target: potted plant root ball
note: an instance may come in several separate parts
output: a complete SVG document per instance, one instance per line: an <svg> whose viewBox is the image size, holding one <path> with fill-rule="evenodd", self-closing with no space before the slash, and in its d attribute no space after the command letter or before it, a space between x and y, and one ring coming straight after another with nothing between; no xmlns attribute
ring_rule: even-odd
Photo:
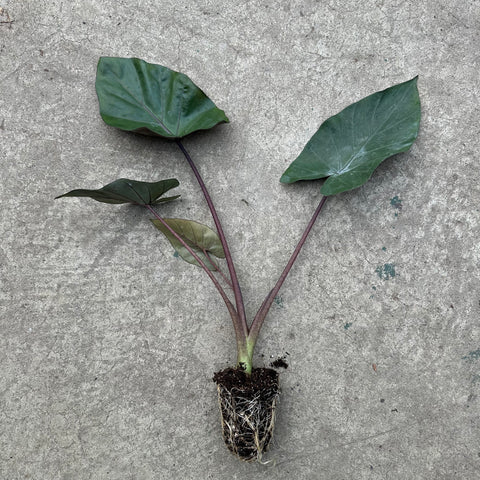
<svg viewBox="0 0 480 480"><path fill-rule="evenodd" d="M320 188L321 199L280 276L266 297L252 321L247 321L242 293L227 240L209 192L194 162L182 142L182 138L196 131L209 129L222 122L228 122L226 115L184 74L139 59L102 57L98 64L96 86L101 116L107 124L126 131L161 137L176 143L197 180L212 216L215 229L194 221L181 218L164 218L161 214L162 203L174 201L179 195L163 196L180 183L175 179L142 182L128 179L116 180L97 190L76 189L59 197L89 197L101 202L112 204L130 203L147 209L154 226L163 233L182 259L201 268L210 279L223 300L232 321L236 342L236 362L232 367L213 374L217 386L223 436L228 449L244 461L261 460L272 439L279 393L278 372L268 368L253 368L253 354L264 321L328 197L362 186L382 161L395 154L407 151L417 137L420 119L420 105L416 78L375 93L351 105L325 121L281 177L281 183L325 179Z"/></svg>
<svg viewBox="0 0 480 480"><path fill-rule="evenodd" d="M218 396L221 417L223 437L229 450L240 458L247 461L261 459L261 455L266 451L272 438L275 421L275 413L277 400L279 393L278 374L275 370L267 368L255 368L249 376L240 368L229 368L214 374L214 380L217 384Z"/></svg>

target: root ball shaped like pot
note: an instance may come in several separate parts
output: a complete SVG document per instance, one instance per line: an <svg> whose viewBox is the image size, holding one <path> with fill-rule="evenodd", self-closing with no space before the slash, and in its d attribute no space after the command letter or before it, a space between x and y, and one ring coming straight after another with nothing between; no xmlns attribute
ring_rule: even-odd
<svg viewBox="0 0 480 480"><path fill-rule="evenodd" d="M265 368L253 369L251 376L247 376L241 369L229 368L216 373L213 379L217 385L218 395L224 440L229 450L241 459L246 461L261 460L262 455L267 449L272 438L275 421L275 410L279 394L278 373L274 370Z"/></svg>

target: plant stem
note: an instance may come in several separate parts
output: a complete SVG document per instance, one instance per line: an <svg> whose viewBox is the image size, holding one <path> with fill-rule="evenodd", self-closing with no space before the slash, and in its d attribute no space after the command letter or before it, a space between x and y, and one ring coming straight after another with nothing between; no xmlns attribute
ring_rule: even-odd
<svg viewBox="0 0 480 480"><path fill-rule="evenodd" d="M273 302L291 269L317 218L322 208L326 201L327 197L323 196L319 204L307 226L300 240L290 258L280 277L274 287L267 296L262 304L253 321L251 326L247 343L248 349L253 355L253 350L257 340L261 328L267 314Z"/></svg>
<svg viewBox="0 0 480 480"><path fill-rule="evenodd" d="M182 237L175 232L156 211L151 205L145 205L146 208L154 215L156 219L160 221L170 232L188 251L195 259L211 279L224 301L232 319L235 331L237 342L237 346L239 353L246 350L246 340L242 330L241 331L237 312L225 292L216 278L202 260L190 246L184 241Z"/></svg>
<svg viewBox="0 0 480 480"><path fill-rule="evenodd" d="M204 254L208 259L208 260L217 273L218 272L227 285L231 288L233 288L231 282L225 275L218 265L213 259L207 250L203 249L202 250Z"/></svg>
<svg viewBox="0 0 480 480"><path fill-rule="evenodd" d="M231 254L227 242L221 223L211 198L202 178L191 157L179 138L176 142L190 166L199 184L211 213L213 219L221 242L223 247L233 288L238 315L239 323L238 328L241 329L246 342L249 332L249 331L246 319L245 309L241 290Z"/></svg>

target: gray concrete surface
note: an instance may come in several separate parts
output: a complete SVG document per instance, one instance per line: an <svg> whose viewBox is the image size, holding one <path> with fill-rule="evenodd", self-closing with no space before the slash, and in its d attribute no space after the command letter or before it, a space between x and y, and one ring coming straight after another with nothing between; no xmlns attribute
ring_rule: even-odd
<svg viewBox="0 0 480 480"><path fill-rule="evenodd" d="M480 2L476 0L378 1L186 1L0 0L0 157L1 161L0 422L0 478L5 480L150 479L480 479L480 285L479 60ZM201 270L183 263L152 227L143 211L78 200L53 201L54 196L76 187L98 187L121 176L147 180L176 176L181 182L182 201L165 207L165 215L182 216L212 224L193 178L174 144L122 133L101 123L94 88L96 62L100 55L135 56L187 73L230 117L231 123L185 140L211 190L231 243L250 317L275 281L319 199L318 184L283 186L277 180L323 120L357 99L418 74L423 111L420 137L410 152L384 163L365 187L330 200L268 319L257 352L257 366L288 353L289 368L281 374L282 393L274 444L265 465L240 463L222 445L212 373L234 361L233 334L225 308Z"/></svg>

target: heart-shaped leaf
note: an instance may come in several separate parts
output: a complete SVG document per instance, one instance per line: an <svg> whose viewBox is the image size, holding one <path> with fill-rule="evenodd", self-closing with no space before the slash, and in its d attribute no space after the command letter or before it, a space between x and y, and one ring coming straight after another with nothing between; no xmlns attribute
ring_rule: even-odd
<svg viewBox="0 0 480 480"><path fill-rule="evenodd" d="M156 182L144 182L121 178L97 190L79 189L73 190L55 198L70 197L90 197L97 201L106 203L115 204L131 203L138 205L151 205L151 204L171 201L179 197L180 195L169 197L159 198L169 190L178 186L179 182L175 179L169 179Z"/></svg>
<svg viewBox="0 0 480 480"><path fill-rule="evenodd" d="M149 63L137 58L101 57L98 63L96 82L96 87L102 119L109 125L128 131L171 138L181 138L195 131L209 129L221 122L229 122L224 112L216 107L214 103L185 75L163 66Z"/></svg>
<svg viewBox="0 0 480 480"><path fill-rule="evenodd" d="M169 218L165 218L164 220L183 240L198 256L211 271L216 269L210 260L208 255L213 255L219 258L225 258L225 254L220 240L216 232L204 225L197 222L183 219ZM189 263L200 266L198 262L178 239L157 219L153 219L152 223L164 234L181 257Z"/></svg>
<svg viewBox="0 0 480 480"><path fill-rule="evenodd" d="M301 180L310 180L328 177L321 189L322 194L331 195L356 188L364 184L371 176L373 172L382 161L395 154L408 150L417 137L420 120L420 102L417 87L417 76L413 79L373 94L349 106L323 123L307 144L304 149L283 174L280 181L284 183L291 183Z"/></svg>

